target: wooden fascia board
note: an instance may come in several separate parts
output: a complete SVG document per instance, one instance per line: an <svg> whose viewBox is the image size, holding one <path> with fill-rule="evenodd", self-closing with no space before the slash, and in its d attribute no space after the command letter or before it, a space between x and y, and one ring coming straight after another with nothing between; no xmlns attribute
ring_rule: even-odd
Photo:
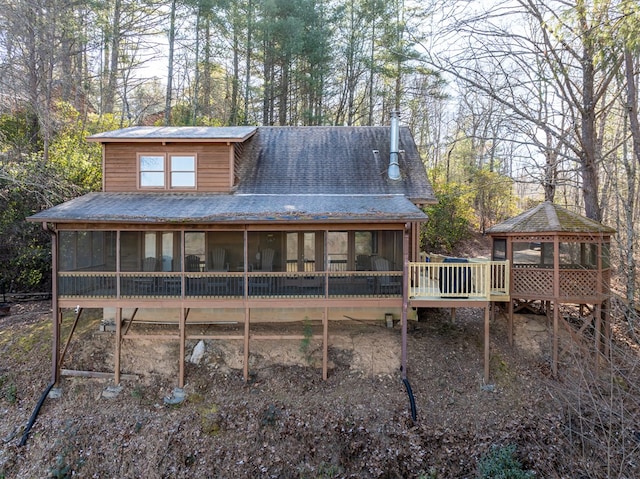
<svg viewBox="0 0 640 479"><path fill-rule="evenodd" d="M106 143L161 143L165 144L170 143L221 143L225 144L236 143L241 143L245 141L255 134L257 129L241 137L227 138L205 138L195 137L187 138L175 137L137 138L115 137L89 137L85 140L89 142Z"/></svg>

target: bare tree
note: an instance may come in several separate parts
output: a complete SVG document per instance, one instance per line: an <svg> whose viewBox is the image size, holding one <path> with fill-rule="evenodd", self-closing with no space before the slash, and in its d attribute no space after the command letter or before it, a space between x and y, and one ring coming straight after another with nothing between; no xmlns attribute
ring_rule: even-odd
<svg viewBox="0 0 640 479"><path fill-rule="evenodd" d="M610 23L609 10L600 5L591 6L582 0L570 5L556 0L517 0L517 2L497 2L487 11L465 11L449 31L463 36L464 40L446 52L429 56L431 65L463 81L468 88L476 90L504 105L511 117L530 125L529 130L534 135L530 140L534 141L541 133L554 141L535 141L549 158L557 153L575 161L579 167L584 208L587 216L599 221L603 218L599 200L599 166L603 160L601 126L608 107L605 98L620 65L620 59L615 50L605 48L601 34L602 26ZM551 110L541 116L543 97ZM539 92L542 85L549 94L542 97ZM547 152L549 145L554 145L555 152ZM564 119L568 116L570 120L569 126Z"/></svg>

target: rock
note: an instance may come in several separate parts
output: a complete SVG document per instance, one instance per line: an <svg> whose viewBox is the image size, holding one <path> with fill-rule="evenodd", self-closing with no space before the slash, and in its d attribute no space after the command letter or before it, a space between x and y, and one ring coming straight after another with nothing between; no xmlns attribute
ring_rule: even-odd
<svg viewBox="0 0 640 479"><path fill-rule="evenodd" d="M102 393L102 397L105 398L111 399L115 398L119 395L122 390L122 386L117 385L115 386L108 386Z"/></svg>
<svg viewBox="0 0 640 479"><path fill-rule="evenodd" d="M186 399L186 394L183 388L177 388L173 388L172 395L163 397L163 401L165 405L177 405L182 403Z"/></svg>
<svg viewBox="0 0 640 479"><path fill-rule="evenodd" d="M204 356L205 350L205 345L203 340L200 340L194 348L190 359L190 362L194 364L199 364Z"/></svg>

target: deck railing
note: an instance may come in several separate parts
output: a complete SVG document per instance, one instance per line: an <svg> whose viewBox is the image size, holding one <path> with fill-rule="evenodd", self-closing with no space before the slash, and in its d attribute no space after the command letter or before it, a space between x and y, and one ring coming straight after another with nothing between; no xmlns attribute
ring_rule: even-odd
<svg viewBox="0 0 640 479"><path fill-rule="evenodd" d="M490 300L495 298L509 296L509 261L501 261L469 260L465 262L429 262L409 263L409 276L410 280L409 293L409 298L442 299L469 299Z"/></svg>
<svg viewBox="0 0 640 479"><path fill-rule="evenodd" d="M58 295L63 298L104 298L108 299L157 298L179 298L192 299L215 298L299 298L402 297L402 271L340 271L304 272L137 272L75 272L58 272ZM499 262L471 260L465 263L429 262L409 263L409 298L454 298L484 299L509 295L509 268L507 260Z"/></svg>

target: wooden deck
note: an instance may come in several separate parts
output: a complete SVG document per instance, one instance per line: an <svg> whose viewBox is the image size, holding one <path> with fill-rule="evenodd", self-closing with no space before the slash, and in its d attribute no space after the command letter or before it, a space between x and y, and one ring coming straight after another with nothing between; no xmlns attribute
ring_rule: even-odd
<svg viewBox="0 0 640 479"><path fill-rule="evenodd" d="M476 303L501 302L509 301L510 270L508 261L496 261L470 260L466 262L413 262L409 264L409 273L410 283L408 295L408 301L413 306L450 306L463 305L471 306Z"/></svg>
<svg viewBox="0 0 640 479"><path fill-rule="evenodd" d="M114 382L118 384L121 377L120 359L121 341L148 337L129 331L133 324L139 321L137 314L140 309L172 309L178 312L173 319L162 324L176 326L165 338L178 340L180 346L178 386L183 388L185 369L185 342L189 339L211 339L242 340L244 344L244 379L248 378L250 341L258 339L299 339L303 336L274 335L266 337L255 336L251 331L253 309L292 308L319 308L322 328L323 378L327 378L328 368L329 314L333 308L375 308L386 313L392 308L402 309L403 372L406 368L407 307L479 307L485 309L485 381L489 381L489 306L492 301L509 301L509 262L473 261L463 262L433 262L407 263L406 271L254 272L59 272L55 299L57 317L62 318L61 308L76 309L76 318L64 348L54 351L55 378L59 377L66 350L83 308L113 308L115 312ZM224 334L192 335L187 333L187 327L191 322L190 313L195 308L239 308L243 314L237 319L238 331L235 335ZM59 345L60 328L56 320L53 331ZM216 324L216 315L204 318L204 323ZM125 317L124 308L132 308L134 312Z"/></svg>
<svg viewBox="0 0 640 479"><path fill-rule="evenodd" d="M401 271L327 271L323 272L268 272L260 273L222 272L184 273L160 272L147 273L111 272L59 272L58 296L61 301L91 301L137 300L146 303L178 301L182 303L201 300L226 302L256 299L267 300L326 300L376 298L402 298L403 275ZM508 262L471 260L464 263L442 262L412 262L408 264L408 301L412 303L461 301L465 302L509 301L509 271Z"/></svg>

